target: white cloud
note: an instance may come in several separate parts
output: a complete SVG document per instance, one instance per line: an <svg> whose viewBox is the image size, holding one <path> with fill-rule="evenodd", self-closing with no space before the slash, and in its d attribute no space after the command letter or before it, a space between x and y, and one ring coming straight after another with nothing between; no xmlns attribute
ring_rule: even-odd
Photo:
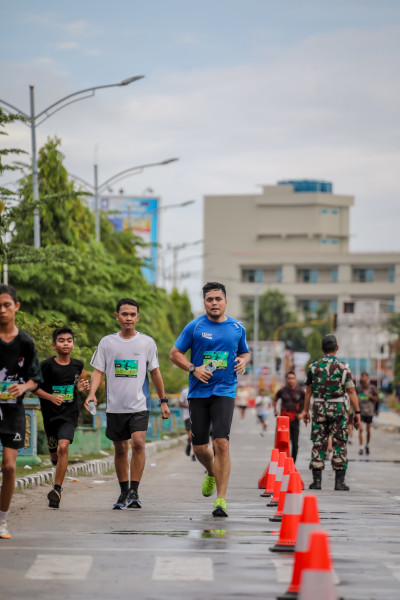
<svg viewBox="0 0 400 600"><path fill-rule="evenodd" d="M73 50L77 48L78 48L78 44L75 42L63 42L56 44L56 46L55 46L57 50Z"/></svg>

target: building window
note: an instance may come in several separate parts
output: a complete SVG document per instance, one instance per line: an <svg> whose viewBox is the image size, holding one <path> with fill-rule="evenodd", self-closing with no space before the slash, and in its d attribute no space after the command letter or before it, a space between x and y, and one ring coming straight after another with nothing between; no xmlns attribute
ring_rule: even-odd
<svg viewBox="0 0 400 600"><path fill-rule="evenodd" d="M389 300L387 303L387 312L393 313L395 309L395 307L394 300Z"/></svg>
<svg viewBox="0 0 400 600"><path fill-rule="evenodd" d="M344 305L344 313L354 313L354 302L345 302Z"/></svg>
<svg viewBox="0 0 400 600"><path fill-rule="evenodd" d="M282 283L282 269L280 268L279 267L276 271L276 282L278 283Z"/></svg>
<svg viewBox="0 0 400 600"><path fill-rule="evenodd" d="M326 238L322 238L321 237L320 242L322 245L326 245L328 242Z"/></svg>
<svg viewBox="0 0 400 600"><path fill-rule="evenodd" d="M388 271L388 281L393 283L394 281L395 283L395 269L393 268L389 268Z"/></svg>
<svg viewBox="0 0 400 600"><path fill-rule="evenodd" d="M330 312L335 313L337 313L337 299L332 299L330 303Z"/></svg>
<svg viewBox="0 0 400 600"><path fill-rule="evenodd" d="M326 208L321 208L320 212L322 213L320 214L328 214L328 209Z"/></svg>
<svg viewBox="0 0 400 600"><path fill-rule="evenodd" d="M339 214L339 210L337 209L332 209L331 212L332 215L337 215Z"/></svg>
<svg viewBox="0 0 400 600"><path fill-rule="evenodd" d="M299 273L300 277L300 281L306 283L317 283L318 281L318 269L301 269Z"/></svg>
<svg viewBox="0 0 400 600"><path fill-rule="evenodd" d="M331 244L334 245L338 245L339 242L338 239L334 238L332 239L331 240Z"/></svg>
<svg viewBox="0 0 400 600"><path fill-rule="evenodd" d="M359 282L373 282L374 280L374 269L366 269L362 268L360 269L355 269L354 275L354 279Z"/></svg>
<svg viewBox="0 0 400 600"><path fill-rule="evenodd" d="M334 282L338 282L338 268L332 268L331 273L331 281Z"/></svg>
<svg viewBox="0 0 400 600"><path fill-rule="evenodd" d="M243 281L253 283L262 283L263 281L263 270L261 269L247 269L243 270Z"/></svg>

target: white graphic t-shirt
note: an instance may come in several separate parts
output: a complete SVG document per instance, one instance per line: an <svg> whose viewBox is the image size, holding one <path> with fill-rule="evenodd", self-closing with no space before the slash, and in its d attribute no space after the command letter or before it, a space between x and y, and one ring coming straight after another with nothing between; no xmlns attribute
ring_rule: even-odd
<svg viewBox="0 0 400 600"><path fill-rule="evenodd" d="M91 366L106 374L107 412L114 413L129 413L150 410L151 406L148 372L159 367L156 343L150 336L137 332L134 337L127 339L122 338L119 333L112 334L102 338L91 360Z"/></svg>

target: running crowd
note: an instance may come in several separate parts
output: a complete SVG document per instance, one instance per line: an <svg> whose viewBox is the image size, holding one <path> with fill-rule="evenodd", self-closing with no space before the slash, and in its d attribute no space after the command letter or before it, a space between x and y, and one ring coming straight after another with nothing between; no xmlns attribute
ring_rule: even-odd
<svg viewBox="0 0 400 600"><path fill-rule="evenodd" d="M139 487L145 464L145 440L151 406L149 374L159 399L162 418L168 419L170 413L159 366L156 341L136 329L140 316L138 303L133 298L123 298L117 303L115 317L120 331L102 337L91 361L93 371L89 382L82 376L83 362L70 357L74 347L74 332L66 326L53 331L52 346L56 355L39 363L33 340L15 325L15 316L20 307L15 288L0 284L0 441L2 445L2 482L0 498L0 538L10 538L7 517L15 485L17 451L25 445L25 427L24 396L28 391L39 397L51 461L55 467L54 485L47 495L49 507L59 508L70 446L78 423L78 392L88 392L84 405L88 411L91 403L97 404L96 393L104 375L106 379L107 415L106 436L113 441L115 452L115 468L120 488L118 498L113 505L114 510L140 509ZM217 492L211 513L215 517L228 517L226 496L231 466L229 447L230 429L234 410L238 375L244 374L250 358L245 329L242 323L226 315L227 299L225 286L217 282L210 282L203 286L204 314L187 324L177 339L170 353L170 359L178 367L188 373L188 388L181 394L180 403L185 410L185 421L188 432L187 455L193 447L193 456L205 467L206 473L202 486L202 494L207 497ZM339 474L334 489L346 490L344 475L346 469L347 411L344 402L347 393L354 411L354 424L357 428L360 421L358 400L348 366L336 359L337 342L332 334L323 339L324 358L310 366L305 391L298 386L294 371L286 374L286 385L274 396L273 405L276 416L278 400L281 404L280 413L289 416L293 459L298 455L299 420L309 421L310 398L314 396L312 433L313 447L310 467L313 471L313 489L320 489L322 471L330 435L335 449L332 464ZM361 380L360 396L363 420L367 426L367 444L364 450L369 451L370 422L365 410L368 402L375 402L376 393L366 374ZM266 399L264 390L259 390L257 397L257 414L264 432L266 428ZM129 463L129 447L133 452ZM186 355L190 349L190 360Z"/></svg>

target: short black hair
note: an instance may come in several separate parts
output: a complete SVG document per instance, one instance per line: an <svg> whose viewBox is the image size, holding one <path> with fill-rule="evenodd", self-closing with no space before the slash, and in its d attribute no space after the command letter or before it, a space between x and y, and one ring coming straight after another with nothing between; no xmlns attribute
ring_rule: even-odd
<svg viewBox="0 0 400 600"><path fill-rule="evenodd" d="M285 376L286 378L290 375L292 375L296 376L296 373L292 370L291 370L287 372Z"/></svg>
<svg viewBox="0 0 400 600"><path fill-rule="evenodd" d="M133 299L129 298L123 298L119 300L116 307L116 312L118 313L122 305L126 304L131 305L137 308L137 312L139 313L139 306L137 302Z"/></svg>
<svg viewBox="0 0 400 600"><path fill-rule="evenodd" d="M0 284L0 294L7 294L13 299L14 303L18 303L17 293L14 287L10 285L4 284Z"/></svg>
<svg viewBox="0 0 400 600"><path fill-rule="evenodd" d="M224 285L218 282L208 282L203 286L202 290L203 294L203 299L206 295L206 294L212 290L221 290L226 298L226 289Z"/></svg>
<svg viewBox="0 0 400 600"><path fill-rule="evenodd" d="M328 334L323 337L322 342L322 350L326 353L330 353L335 352L335 351L337 347L337 341L336 337L332 334Z"/></svg>
<svg viewBox="0 0 400 600"><path fill-rule="evenodd" d="M74 340L74 333L70 328L66 327L59 327L54 330L52 334L52 338L53 344L55 344L59 336L65 334L70 334Z"/></svg>
<svg viewBox="0 0 400 600"><path fill-rule="evenodd" d="M361 372L360 376L367 375L365 376L369 377L369 373L365 371Z"/></svg>

